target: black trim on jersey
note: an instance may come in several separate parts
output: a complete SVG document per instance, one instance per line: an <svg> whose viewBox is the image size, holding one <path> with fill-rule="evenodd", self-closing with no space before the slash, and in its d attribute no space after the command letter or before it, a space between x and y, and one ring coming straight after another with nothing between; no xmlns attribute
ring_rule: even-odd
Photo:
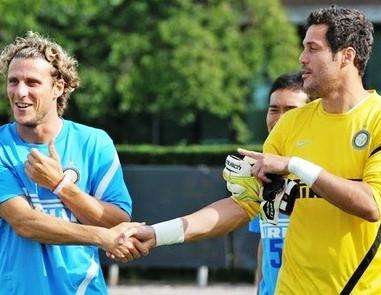
<svg viewBox="0 0 381 295"><path fill-rule="evenodd" d="M340 295L346 295L351 293L351 292L358 282L363 274L371 263L377 252L381 242L381 225L380 225L374 241L369 250L361 262L348 281L341 292L340 291Z"/></svg>
<svg viewBox="0 0 381 295"><path fill-rule="evenodd" d="M237 172L232 170L232 169L226 166L225 168L230 172L237 174Z"/></svg>
<svg viewBox="0 0 381 295"><path fill-rule="evenodd" d="M370 157L380 151L381 151L381 146L378 147L374 150L372 151L369 157Z"/></svg>
<svg viewBox="0 0 381 295"><path fill-rule="evenodd" d="M306 184L300 181L300 179L296 179L294 180L297 184L297 185L299 188L298 192L294 195L292 196L296 199L313 198L322 198L321 196L316 193ZM349 179L347 180L360 182L364 179Z"/></svg>

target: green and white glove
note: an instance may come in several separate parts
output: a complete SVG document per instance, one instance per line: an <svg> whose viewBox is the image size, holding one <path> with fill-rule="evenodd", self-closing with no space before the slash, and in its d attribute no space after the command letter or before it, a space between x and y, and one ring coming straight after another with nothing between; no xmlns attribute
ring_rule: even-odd
<svg viewBox="0 0 381 295"><path fill-rule="evenodd" d="M251 170L252 164L250 164L248 160L239 158L235 156L229 155L226 159L225 163L225 167L223 171L223 177L227 183L227 187L228 191L232 193L232 196L238 199L243 200L250 200L258 202L263 201L261 192L262 188L261 181L251 175Z"/></svg>
<svg viewBox="0 0 381 295"><path fill-rule="evenodd" d="M225 167L223 171L223 177L227 183L227 187L228 191L232 194L232 198L239 206L245 210L250 218L251 219L258 215L260 208L260 203L262 200L262 185L260 181L256 178L251 175L251 171L252 163L249 162L249 159L241 159L237 157L229 155L225 162Z"/></svg>
<svg viewBox="0 0 381 295"><path fill-rule="evenodd" d="M223 171L223 177L227 183L227 190L232 193L233 200L245 210L252 219L258 214L265 223L276 224L278 223L280 213L290 215L294 205L295 198L298 188L298 183L275 174L267 174L267 176L272 182L263 185L257 178L251 175L251 167L255 164L255 160L247 157L241 159L235 156L230 155L226 158L225 167Z"/></svg>

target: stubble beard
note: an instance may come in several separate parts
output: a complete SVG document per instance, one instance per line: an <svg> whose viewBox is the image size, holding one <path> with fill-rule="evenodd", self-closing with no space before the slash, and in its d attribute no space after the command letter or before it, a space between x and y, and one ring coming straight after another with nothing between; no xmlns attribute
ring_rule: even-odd
<svg viewBox="0 0 381 295"><path fill-rule="evenodd" d="M321 97L321 90L319 86L320 85L315 84L315 85L304 86L304 83L303 85L303 89L306 93L308 96L310 100L314 100Z"/></svg>
<svg viewBox="0 0 381 295"><path fill-rule="evenodd" d="M48 114L48 112L44 112L42 113L36 113L35 117L27 122L21 123L16 120L18 124L22 127L29 129L34 129L38 126L43 123L44 119Z"/></svg>
<svg viewBox="0 0 381 295"><path fill-rule="evenodd" d="M314 100L319 98L323 98L328 95L337 88L337 86L336 81L333 80L327 76L325 72L321 72L320 75L321 78L314 81L309 85L305 86L303 81L303 88L306 93L311 100Z"/></svg>

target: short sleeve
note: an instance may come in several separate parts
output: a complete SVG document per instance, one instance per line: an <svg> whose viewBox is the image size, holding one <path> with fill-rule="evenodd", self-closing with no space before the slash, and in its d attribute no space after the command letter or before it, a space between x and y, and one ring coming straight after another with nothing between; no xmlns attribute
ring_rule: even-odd
<svg viewBox="0 0 381 295"><path fill-rule="evenodd" d="M375 153L371 153L371 154L365 164L363 175L363 181L368 184L371 188L373 193L373 196L378 206L380 213L381 211L381 149L380 147L380 151L376 151Z"/></svg>
<svg viewBox="0 0 381 295"><path fill-rule="evenodd" d="M90 194L103 201L111 203L118 206L129 214L131 215L132 209L132 201L123 177L123 172L116 149L110 137L103 131L99 139L100 143L96 150L95 163L93 163L95 173L92 177L91 181L93 190Z"/></svg>
<svg viewBox="0 0 381 295"><path fill-rule="evenodd" d="M7 167L0 162L0 204L14 197L24 195L20 184L18 181L16 174L15 174Z"/></svg>
<svg viewBox="0 0 381 295"><path fill-rule="evenodd" d="M363 182L367 183L371 187L373 194L373 196L378 206L380 213L381 211L381 118L376 121L373 130L370 130L371 138L369 153L368 158L365 163L362 176Z"/></svg>
<svg viewBox="0 0 381 295"><path fill-rule="evenodd" d="M252 232L256 233L260 233L259 217L256 217L256 218L252 220L249 224L249 231Z"/></svg>

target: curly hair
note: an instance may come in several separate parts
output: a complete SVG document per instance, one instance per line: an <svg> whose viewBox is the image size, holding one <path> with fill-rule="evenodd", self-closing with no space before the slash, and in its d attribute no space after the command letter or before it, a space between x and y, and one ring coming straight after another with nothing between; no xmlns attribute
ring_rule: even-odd
<svg viewBox="0 0 381 295"><path fill-rule="evenodd" d="M62 116L67 105L70 94L72 92L79 86L79 78L77 70L77 61L72 57L59 45L36 33L29 31L25 37L17 37L14 42L5 47L0 56L0 73L6 76L10 62L15 58L43 58L52 65L54 69L52 75L54 81L63 80L64 82L64 87L63 94L57 98L57 111L59 116Z"/></svg>
<svg viewBox="0 0 381 295"><path fill-rule="evenodd" d="M325 24L329 27L326 33L326 38L331 50L335 54L340 50L349 47L355 48L356 54L354 64L359 72L360 76L364 75L365 68L371 53L374 41L373 34L374 30L372 24L363 13L357 10L333 6L326 8L314 10L308 17L305 27L306 31L311 25Z"/></svg>

